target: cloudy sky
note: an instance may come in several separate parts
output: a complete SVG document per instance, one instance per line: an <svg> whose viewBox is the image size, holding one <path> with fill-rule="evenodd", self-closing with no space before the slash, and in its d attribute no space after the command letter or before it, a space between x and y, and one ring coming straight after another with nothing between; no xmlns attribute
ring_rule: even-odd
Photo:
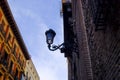
<svg viewBox="0 0 120 80"><path fill-rule="evenodd" d="M37 71L40 77L40 80L67 80L67 62L65 58L64 59L64 54L60 53L60 51L58 50L54 52L49 51L47 47L45 35L45 31L51 28L56 31L56 35L57 34L54 41L55 44L59 44L63 42L63 28L62 17L60 17L61 1L62 0L8 0L8 2L12 11L12 13L18 26L24 41L29 53L30 54Z"/></svg>

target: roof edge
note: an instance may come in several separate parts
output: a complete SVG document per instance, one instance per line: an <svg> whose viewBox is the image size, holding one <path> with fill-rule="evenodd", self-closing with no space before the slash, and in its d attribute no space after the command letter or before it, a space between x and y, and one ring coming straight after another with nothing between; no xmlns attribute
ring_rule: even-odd
<svg viewBox="0 0 120 80"><path fill-rule="evenodd" d="M0 0L0 5L5 15L5 17L6 17L9 24L17 40L19 44L21 49L22 49L24 55L27 60L31 58L29 54L25 44L19 30L17 25L13 16L9 5L7 1L8 0L2 0L1 2Z"/></svg>

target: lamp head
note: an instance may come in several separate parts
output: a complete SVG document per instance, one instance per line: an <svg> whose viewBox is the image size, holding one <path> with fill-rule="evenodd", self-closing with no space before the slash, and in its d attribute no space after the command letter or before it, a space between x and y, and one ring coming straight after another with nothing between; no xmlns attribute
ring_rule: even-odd
<svg viewBox="0 0 120 80"><path fill-rule="evenodd" d="M48 44L52 44L55 36L56 34L54 30L50 29L45 32L46 38L47 45Z"/></svg>

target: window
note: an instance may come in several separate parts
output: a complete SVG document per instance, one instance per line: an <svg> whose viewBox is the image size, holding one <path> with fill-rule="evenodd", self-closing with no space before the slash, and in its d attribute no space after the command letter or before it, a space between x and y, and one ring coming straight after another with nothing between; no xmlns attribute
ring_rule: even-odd
<svg viewBox="0 0 120 80"><path fill-rule="evenodd" d="M28 60L28 64L29 66L29 62Z"/></svg>
<svg viewBox="0 0 120 80"><path fill-rule="evenodd" d="M12 60L10 64L9 72L12 73L12 68L13 64Z"/></svg>
<svg viewBox="0 0 120 80"><path fill-rule="evenodd" d="M20 77L20 80L26 80L24 74L22 73Z"/></svg>
<svg viewBox="0 0 120 80"><path fill-rule="evenodd" d="M1 24L2 30L5 25L5 21L3 19Z"/></svg>
<svg viewBox="0 0 120 80"><path fill-rule="evenodd" d="M10 47L12 47L14 38L13 37L12 33L9 32L7 37L7 41Z"/></svg>
<svg viewBox="0 0 120 80"><path fill-rule="evenodd" d="M26 74L26 80L28 80L28 71Z"/></svg>
<svg viewBox="0 0 120 80"><path fill-rule="evenodd" d="M15 77L17 78L18 74L18 69L16 69Z"/></svg>
<svg viewBox="0 0 120 80"><path fill-rule="evenodd" d="M8 57L8 53L5 51L2 61L3 65L6 67L7 67L7 63Z"/></svg>
<svg viewBox="0 0 120 80"><path fill-rule="evenodd" d="M30 76L28 80L33 80L31 76Z"/></svg>
<svg viewBox="0 0 120 80"><path fill-rule="evenodd" d="M14 44L13 51L14 56L16 53L16 44Z"/></svg>
<svg viewBox="0 0 120 80"><path fill-rule="evenodd" d="M0 73L0 80L3 80L3 76L1 72Z"/></svg>
<svg viewBox="0 0 120 80"><path fill-rule="evenodd" d="M18 57L17 59L19 64L21 65L21 63L20 56L21 56L19 52Z"/></svg>
<svg viewBox="0 0 120 80"><path fill-rule="evenodd" d="M0 30L5 37L5 35L4 28L5 24L4 20L2 20L2 23L0 25Z"/></svg>
<svg viewBox="0 0 120 80"><path fill-rule="evenodd" d="M18 71L19 73L18 69L16 69L15 74L14 80L19 80L18 75Z"/></svg>
<svg viewBox="0 0 120 80"><path fill-rule="evenodd" d="M25 65L25 61L23 59L22 67L26 66Z"/></svg>
<svg viewBox="0 0 120 80"><path fill-rule="evenodd" d="M2 75L2 73L0 73L0 78Z"/></svg>
<svg viewBox="0 0 120 80"><path fill-rule="evenodd" d="M11 38L11 34L9 33L7 40L8 42Z"/></svg>

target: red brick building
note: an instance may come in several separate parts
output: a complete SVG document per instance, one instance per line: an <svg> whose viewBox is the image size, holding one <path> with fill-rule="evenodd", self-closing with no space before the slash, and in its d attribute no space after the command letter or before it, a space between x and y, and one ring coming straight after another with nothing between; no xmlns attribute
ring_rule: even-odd
<svg viewBox="0 0 120 80"><path fill-rule="evenodd" d="M68 49L70 49L65 54L65 55L68 59L68 80L119 80L120 78L120 32L120 4L119 6L120 1L118 0L63 0L63 10L64 30L64 42L70 45Z"/></svg>
<svg viewBox="0 0 120 80"><path fill-rule="evenodd" d="M0 0L0 80L25 80L25 76L26 77L24 70L25 71L26 64L27 60L30 60L31 58L28 52L21 35L19 31L18 27L15 21L9 6L7 0Z"/></svg>

